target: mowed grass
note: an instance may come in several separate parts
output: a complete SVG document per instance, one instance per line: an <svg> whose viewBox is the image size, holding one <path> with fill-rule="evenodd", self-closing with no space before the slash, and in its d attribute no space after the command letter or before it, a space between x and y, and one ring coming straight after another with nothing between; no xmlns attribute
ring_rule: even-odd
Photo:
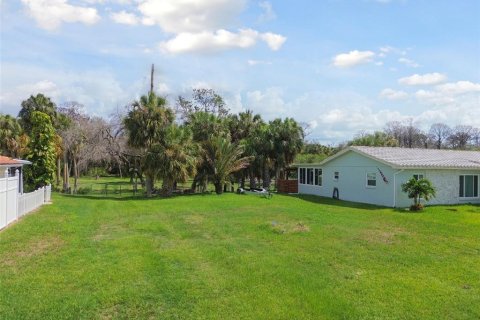
<svg viewBox="0 0 480 320"><path fill-rule="evenodd" d="M480 319L480 206L431 207L420 213L360 205L310 196L275 196L270 200L248 195L244 196L235 194L182 196L166 199L151 199L92 196L71 196L55 194L52 205L47 205L0 232L0 319Z"/></svg>

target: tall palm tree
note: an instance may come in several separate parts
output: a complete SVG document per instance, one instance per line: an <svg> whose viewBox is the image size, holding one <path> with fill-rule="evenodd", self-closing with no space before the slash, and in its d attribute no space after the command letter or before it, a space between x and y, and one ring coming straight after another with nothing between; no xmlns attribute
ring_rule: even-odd
<svg viewBox="0 0 480 320"><path fill-rule="evenodd" d="M261 160L261 156L258 152L258 142L263 142L259 139L259 134L261 127L265 125L260 116L261 115L255 114L250 110L237 114L233 114L228 117L228 125L230 132L231 139L233 143L239 143L244 145L244 156L249 156L254 157L249 167L239 171L235 174L236 180L238 180L241 187L245 188L245 179L250 176L250 187L255 188L255 176L262 175L256 170L259 166L259 160Z"/></svg>
<svg viewBox="0 0 480 320"><path fill-rule="evenodd" d="M302 149L304 137L303 128L292 118L287 118L282 121L281 119L276 119L269 123L272 131L274 147L274 153L275 173L276 179L284 176L285 168L289 166L294 161L295 157Z"/></svg>
<svg viewBox="0 0 480 320"><path fill-rule="evenodd" d="M128 144L133 147L139 150L142 164L142 170L145 174L146 178L146 184L147 196L151 196L158 168L158 163L151 161L152 157L146 157L154 146L158 144L162 145L165 139L166 129L174 122L174 112L166 106L167 103L165 98L156 96L155 92L150 92L148 96L142 96L139 101L134 102L130 111L124 120L124 124L128 133Z"/></svg>
<svg viewBox="0 0 480 320"><path fill-rule="evenodd" d="M243 157L244 147L241 145L235 144L231 142L229 137L217 136L211 136L209 140L204 143L203 148L206 161L208 165L210 174L214 184L216 193L220 195L223 191L223 186L230 174L231 174L247 167L252 159L251 157Z"/></svg>

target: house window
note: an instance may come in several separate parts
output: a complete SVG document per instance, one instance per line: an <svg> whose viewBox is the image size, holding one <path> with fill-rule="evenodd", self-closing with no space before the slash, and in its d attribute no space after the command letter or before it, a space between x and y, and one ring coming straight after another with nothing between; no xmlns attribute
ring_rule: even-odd
<svg viewBox="0 0 480 320"><path fill-rule="evenodd" d="M419 180L424 179L424 175L422 174L415 174L414 173L413 178L418 181Z"/></svg>
<svg viewBox="0 0 480 320"><path fill-rule="evenodd" d="M376 187L376 173L374 172L372 173L367 173L366 176L367 183L366 184L367 187Z"/></svg>
<svg viewBox="0 0 480 320"><path fill-rule="evenodd" d="M307 184L312 185L314 184L314 175L313 168L308 168L307 171Z"/></svg>
<svg viewBox="0 0 480 320"><path fill-rule="evenodd" d="M479 176L477 175L460 175L459 180L459 197L464 198L478 198L479 194L478 191L478 181Z"/></svg>
<svg viewBox="0 0 480 320"><path fill-rule="evenodd" d="M320 186L322 186L322 169L315 169L315 185Z"/></svg>
<svg viewBox="0 0 480 320"><path fill-rule="evenodd" d="M338 181L339 179L339 172L334 172L334 181Z"/></svg>
<svg viewBox="0 0 480 320"><path fill-rule="evenodd" d="M299 172L300 175L299 180L300 180L300 184L305 184L305 168L300 168L299 170L300 174Z"/></svg>

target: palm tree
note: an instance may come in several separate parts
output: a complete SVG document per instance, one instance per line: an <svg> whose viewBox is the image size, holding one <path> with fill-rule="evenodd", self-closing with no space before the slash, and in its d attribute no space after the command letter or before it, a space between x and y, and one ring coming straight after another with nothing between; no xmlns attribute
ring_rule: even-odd
<svg viewBox="0 0 480 320"><path fill-rule="evenodd" d="M22 150L26 145L22 145L22 141L23 141L25 137L22 140L22 129L17 119L9 115L4 115L0 114L0 153L7 156L18 157L22 156Z"/></svg>
<svg viewBox="0 0 480 320"><path fill-rule="evenodd" d="M209 140L205 142L203 147L204 151L205 159L209 168L209 172L214 184L216 193L220 195L223 191L223 186L230 174L247 167L252 159L252 157L243 157L244 147L241 145L231 143L230 138L221 136L211 136Z"/></svg>
<svg viewBox="0 0 480 320"><path fill-rule="evenodd" d="M261 176L261 170L257 170L262 164L259 152L258 144L264 142L262 138L258 139L261 127L266 126L258 114L254 115L251 109L237 114L233 114L228 117L228 125L232 142L235 143L242 143L245 147L243 156L255 157L248 168L241 170L235 174L236 179L238 180L241 187L245 188L245 181L246 177L250 177L250 187L255 187L255 176Z"/></svg>
<svg viewBox="0 0 480 320"><path fill-rule="evenodd" d="M147 157L148 153L152 151L152 148L156 145L164 143L167 127L173 123L174 119L174 114L172 110L166 107L166 99L162 97L158 97L151 91L148 96L142 96L139 101L134 102L130 111L124 120L124 124L128 132L128 144L132 147L137 148L140 152L142 166L142 170L145 174L146 178L146 184L147 196L151 196L159 164L155 161L153 161L154 157Z"/></svg>
<svg viewBox="0 0 480 320"><path fill-rule="evenodd" d="M304 136L303 128L292 118L287 118L282 121L280 118L270 122L273 138L273 142L275 169L275 173L276 179L284 176L285 168L289 166L294 160L296 155L302 151Z"/></svg>
<svg viewBox="0 0 480 320"><path fill-rule="evenodd" d="M420 202L421 197L427 201L436 196L436 191L431 182L427 179L418 179L412 178L402 185L402 191L407 193L409 198L413 199L414 203L410 209L413 210L421 210L423 207Z"/></svg>
<svg viewBox="0 0 480 320"><path fill-rule="evenodd" d="M196 143L203 145L208 141L213 132L217 136L228 136L228 130L225 119L211 113L202 111L196 111L188 114L185 124L190 128L193 134L193 139ZM206 189L209 172L208 162L204 158L204 154L200 154L201 159L197 163L196 175L194 177L191 188L195 191L198 185L204 190Z"/></svg>
<svg viewBox="0 0 480 320"><path fill-rule="evenodd" d="M188 178L194 176L196 172L197 158L197 146L192 139L192 133L188 128L179 126L172 124L167 130L165 135L164 144L155 144L147 156L147 162L156 162L159 166L157 174L159 178L163 178L163 188L162 192L167 195L171 194L176 183L179 182L186 182Z"/></svg>

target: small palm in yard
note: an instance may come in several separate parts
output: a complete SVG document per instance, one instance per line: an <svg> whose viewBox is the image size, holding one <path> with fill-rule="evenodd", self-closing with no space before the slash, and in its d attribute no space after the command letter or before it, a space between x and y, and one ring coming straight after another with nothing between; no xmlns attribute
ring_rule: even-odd
<svg viewBox="0 0 480 320"><path fill-rule="evenodd" d="M217 137L212 136L204 145L205 158L211 172L212 179L215 186L215 190L217 194L221 194L223 190L222 188L224 183L231 174L247 167L252 159L251 157L242 157L244 149L242 145L231 143L229 139L221 136Z"/></svg>
<svg viewBox="0 0 480 320"><path fill-rule="evenodd" d="M174 123L166 131L166 138L164 144L158 144L153 146L152 151L147 156L147 161L159 164L158 176L163 179L162 195L171 195L173 191L176 182L186 182L188 178L196 174L197 155L197 146L192 139L192 133L188 128L178 126Z"/></svg>
<svg viewBox="0 0 480 320"><path fill-rule="evenodd" d="M418 211L424 209L420 201L421 197L427 201L436 196L436 191L434 187L431 182L427 179L418 179L412 178L402 185L402 191L407 193L409 198L413 199L414 203L409 209L413 211Z"/></svg>

